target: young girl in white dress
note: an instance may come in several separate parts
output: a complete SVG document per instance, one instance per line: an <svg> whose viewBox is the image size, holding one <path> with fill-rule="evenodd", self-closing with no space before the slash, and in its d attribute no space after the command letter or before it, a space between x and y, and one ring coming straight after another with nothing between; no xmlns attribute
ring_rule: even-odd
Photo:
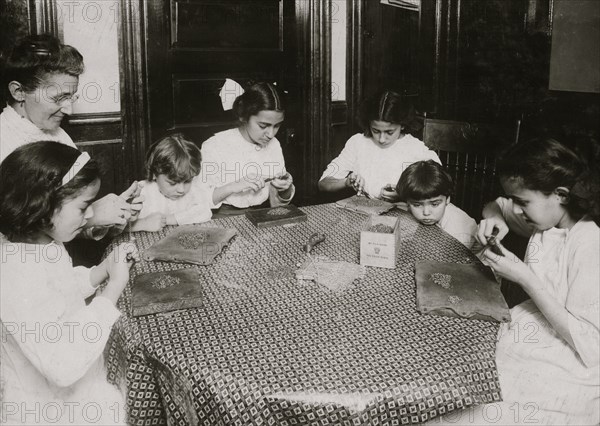
<svg viewBox="0 0 600 426"><path fill-rule="evenodd" d="M132 244L121 244L100 264L92 268L74 267L63 243L70 241L81 231L93 214L91 205L100 187L99 169L87 153L57 142L37 142L18 147L0 164L0 252L2 260L0 271L0 317L2 324L1 367L1 394L0 423L5 424L125 424L125 401L119 389L108 383L102 354L114 323L121 314L115 305L128 280L131 263L139 257ZM88 305L84 300L95 293L95 297ZM104 282L105 286L100 292L97 287Z"/></svg>
<svg viewBox="0 0 600 426"><path fill-rule="evenodd" d="M212 199L218 209L215 217L243 214L248 208L265 207L272 207L289 204L295 194L292 175L286 170L282 148L276 136L285 118L284 107L276 86L270 83L262 82L251 86L241 95L234 100L233 111L239 121L239 126L216 134L202 144L202 181L214 189Z"/></svg>
<svg viewBox="0 0 600 426"><path fill-rule="evenodd" d="M130 231L158 231L166 225L181 225L205 222L211 219L212 197L212 192L207 185L202 183L199 175L201 168L201 150L192 142L187 140L180 134L174 134L163 138L154 144L148 152L146 164L147 180L140 183L142 187L141 194L145 200L137 221L133 222Z"/></svg>
<svg viewBox="0 0 600 426"><path fill-rule="evenodd" d="M327 192L337 192L349 188L376 198L386 198L385 187L394 188L404 170L413 162L432 159L438 163L441 163L435 152L427 148L423 142L411 135L408 131L414 120L414 111L411 105L397 93L388 90L377 94L362 103L359 115L359 123L364 133L358 133L350 138L339 155L331 161L322 175L318 184L319 190Z"/></svg>
<svg viewBox="0 0 600 426"><path fill-rule="evenodd" d="M496 356L503 403L478 406L462 414L462 420L475 424L490 424L597 425L600 421L600 208L600 184L597 171L592 170L572 151L555 140L539 139L517 145L509 151L499 165L500 181L507 196L485 206L477 234L484 245L496 227L499 231L497 241L501 240L510 229L522 233L528 230L531 235L524 263L498 243L503 255L499 256L486 249L484 258L497 274L519 284L531 298L511 309L511 322L500 328Z"/></svg>

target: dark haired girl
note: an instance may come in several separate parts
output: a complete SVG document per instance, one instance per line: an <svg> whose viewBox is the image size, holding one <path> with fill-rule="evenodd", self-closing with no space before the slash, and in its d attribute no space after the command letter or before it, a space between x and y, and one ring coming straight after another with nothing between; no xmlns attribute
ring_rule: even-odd
<svg viewBox="0 0 600 426"><path fill-rule="evenodd" d="M477 236L484 245L496 227L498 231L497 242L510 230L531 235L524 263L500 244L501 257L488 250L484 251L484 258L497 274L521 286L531 298L511 309L511 322L502 326L498 338L496 357L503 402L492 408L485 406L476 408L464 416L472 424L569 424L578 425L599 424L600 417L600 236L598 203L600 199L598 174L571 150L555 140L537 139L514 146L504 157L499 166L499 177L507 198L499 198L485 207Z"/></svg>
<svg viewBox="0 0 600 426"><path fill-rule="evenodd" d="M239 121L239 127L218 133L202 144L202 180L214 189L213 201L216 206L223 204L216 216L222 215L241 214L247 208L263 205L268 201L270 206L287 205L294 196L295 190L292 177L285 169L285 162L280 144L275 136L284 120L284 109L279 92L273 84L264 82L253 85L234 100L233 109Z"/></svg>
<svg viewBox="0 0 600 426"><path fill-rule="evenodd" d="M63 244L73 239L82 229L94 213L91 205L100 187L99 171L95 162L76 149L56 142L36 142L17 148L0 165L0 231L3 235L0 244L2 263L0 270L0 317L3 328L3 341L1 346L2 408L2 424L125 424L123 396L118 389L108 383L102 355L113 325L121 313L115 305L128 280L131 263L127 258L138 259L134 245L124 244L118 247L94 268L74 267ZM92 302L87 305L84 299L98 291ZM97 287L104 282L105 286L100 292ZM88 411L90 404L95 409Z"/></svg>
<svg viewBox="0 0 600 426"><path fill-rule="evenodd" d="M365 101L361 107L359 119L363 132L351 137L340 154L326 168L318 184L321 191L334 192L347 188L351 188L360 193L365 193L375 198L385 198L385 187L395 187L403 170L411 164L417 161L432 159L440 163L438 156L420 141L407 132L414 119L414 110L396 92L385 91Z"/></svg>

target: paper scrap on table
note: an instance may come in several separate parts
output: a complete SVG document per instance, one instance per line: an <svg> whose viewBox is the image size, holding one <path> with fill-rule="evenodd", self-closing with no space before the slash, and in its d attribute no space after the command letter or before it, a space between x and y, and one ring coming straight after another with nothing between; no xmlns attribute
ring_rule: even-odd
<svg viewBox="0 0 600 426"><path fill-rule="evenodd" d="M244 93L244 90L240 84L234 80L226 78L225 82L220 91L219 95L221 99L223 110L226 111L231 110L234 102L237 97Z"/></svg>
<svg viewBox="0 0 600 426"><path fill-rule="evenodd" d="M366 273L366 268L357 264L341 261L336 261L330 260L326 257L314 256L305 261L295 273L297 280L313 281L325 287L334 292L340 292L345 290L351 286L354 282L365 277Z"/></svg>
<svg viewBox="0 0 600 426"><path fill-rule="evenodd" d="M383 395L379 393L344 393L340 394L320 392L298 392L286 393L280 392L268 396L274 398L295 402L299 402L307 404L329 405L330 404L344 407L351 412L360 412L366 410L364 409Z"/></svg>

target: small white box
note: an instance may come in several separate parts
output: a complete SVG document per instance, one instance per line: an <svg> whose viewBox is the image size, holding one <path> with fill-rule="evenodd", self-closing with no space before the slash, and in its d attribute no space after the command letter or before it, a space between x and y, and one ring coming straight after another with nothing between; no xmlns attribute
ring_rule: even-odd
<svg viewBox="0 0 600 426"><path fill-rule="evenodd" d="M397 254L400 244L400 235L398 218L372 215L362 229L360 239L360 264L364 266L370 266L387 268L391 269L395 268ZM382 228L387 227L393 229L393 232L378 232L372 228L379 225Z"/></svg>

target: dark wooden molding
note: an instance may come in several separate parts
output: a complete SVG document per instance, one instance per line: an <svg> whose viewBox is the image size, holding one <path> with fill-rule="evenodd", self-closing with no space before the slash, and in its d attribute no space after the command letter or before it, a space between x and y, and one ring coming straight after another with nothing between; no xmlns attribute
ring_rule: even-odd
<svg viewBox="0 0 600 426"><path fill-rule="evenodd" d="M303 41L299 43L299 62L307 71L304 77L303 116L306 117L303 131L304 161L303 167L305 174L301 184L304 196L309 202L316 194L316 184L321 174L328 162L327 156L331 118L331 37L330 0L301 0L296 2L296 12L298 39Z"/></svg>
<svg viewBox="0 0 600 426"><path fill-rule="evenodd" d="M348 101L335 101L331 103L331 127L342 126L346 126L348 123Z"/></svg>
<svg viewBox="0 0 600 426"><path fill-rule="evenodd" d="M108 112L106 113L90 113L74 114L70 116L68 121L70 125L84 125L91 124L114 123L121 123L121 112Z"/></svg>
<svg viewBox="0 0 600 426"><path fill-rule="evenodd" d="M347 96L348 109L347 114L350 127L353 133L359 129L355 119L357 117L359 105L362 99L363 85L363 62L364 58L363 51L364 47L363 42L364 21L363 16L364 2L370 0L349 0L348 21L348 39L347 37L348 47L347 92L350 96Z"/></svg>
<svg viewBox="0 0 600 426"><path fill-rule="evenodd" d="M121 118L120 113L100 113L78 114L69 117L68 121L63 122L62 127L76 143L87 142L98 144L102 141L111 140L122 140Z"/></svg>
<svg viewBox="0 0 600 426"><path fill-rule="evenodd" d="M128 166L128 180L132 181L137 177L143 176L145 153L149 142L149 114L147 100L147 86L144 56L146 39L144 22L145 8L146 2L142 0L122 0L120 4L121 16L119 30L120 58L121 113L123 139L125 154L125 161Z"/></svg>
<svg viewBox="0 0 600 426"><path fill-rule="evenodd" d="M87 141L81 142L76 142L76 144L79 148L86 147L96 146L101 145L101 146L110 145L120 145L123 143L122 139L112 139L108 140Z"/></svg>
<svg viewBox="0 0 600 426"><path fill-rule="evenodd" d="M419 13L419 41L420 59L419 63L420 75L420 109L434 116L450 118L455 115L457 99L459 95L458 85L459 79L460 38L461 0L435 0L423 2Z"/></svg>
<svg viewBox="0 0 600 426"><path fill-rule="evenodd" d="M58 20L58 8L56 0L30 0L30 15L32 18L32 22L35 22L35 26L32 25L32 31L35 27L35 33L38 34L47 33L52 34L62 39L59 29Z"/></svg>

